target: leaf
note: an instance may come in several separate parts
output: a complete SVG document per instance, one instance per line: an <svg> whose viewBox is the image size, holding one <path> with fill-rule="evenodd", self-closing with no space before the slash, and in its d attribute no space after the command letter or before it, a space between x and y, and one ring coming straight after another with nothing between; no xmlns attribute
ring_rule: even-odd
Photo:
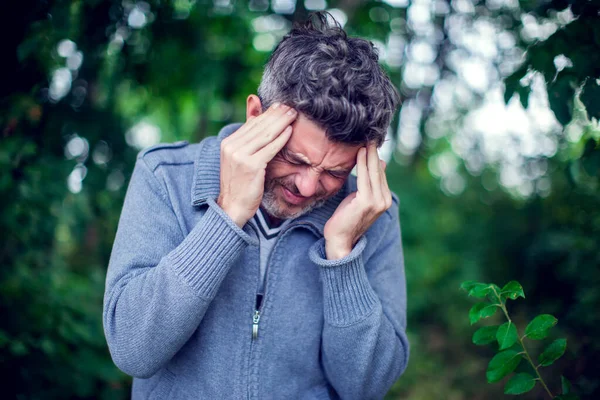
<svg viewBox="0 0 600 400"><path fill-rule="evenodd" d="M476 304L470 309L469 313L469 317L471 325L477 322L483 318L487 318L491 316L496 312L497 306L489 304L482 302Z"/></svg>
<svg viewBox="0 0 600 400"><path fill-rule="evenodd" d="M482 318L486 318L490 317L495 314L498 308L496 305L487 305L487 306L483 308L480 312L480 317Z"/></svg>
<svg viewBox="0 0 600 400"><path fill-rule="evenodd" d="M509 321L499 326L496 337L500 347L500 351L506 349L512 346L517 341L518 337L516 326L511 322L513 321Z"/></svg>
<svg viewBox="0 0 600 400"><path fill-rule="evenodd" d="M509 298L513 300L517 299L519 297L525 298L524 292L522 287L520 283L516 281L509 281L501 290L501 297L505 298Z"/></svg>
<svg viewBox="0 0 600 400"><path fill-rule="evenodd" d="M518 87L519 83L519 80L514 78L515 77L507 77L504 82L505 85L504 100L507 105L511 99L516 91Z"/></svg>
<svg viewBox="0 0 600 400"><path fill-rule="evenodd" d="M510 378L505 387L504 394L512 394L514 395L528 392L533 389L536 383L536 379L528 373L518 373Z"/></svg>
<svg viewBox="0 0 600 400"><path fill-rule="evenodd" d="M548 314L543 314L534 318L529 324L526 328L525 333L526 336L531 339L536 340L544 339L548 334L549 329L553 327L557 323L557 319L553 316Z"/></svg>
<svg viewBox="0 0 600 400"><path fill-rule="evenodd" d="M546 348L539 357L539 361L541 366L546 366L550 365L564 354L567 344L567 339L556 339L556 340L546 347Z"/></svg>
<svg viewBox="0 0 600 400"><path fill-rule="evenodd" d="M492 359L488 365L486 376L489 383L497 382L510 373L518 366L522 358L520 354L513 350L506 350L497 354Z"/></svg>
<svg viewBox="0 0 600 400"><path fill-rule="evenodd" d="M517 352L522 353L524 350L522 345L518 342L516 342L516 343L508 349L512 350L517 351Z"/></svg>
<svg viewBox="0 0 600 400"><path fill-rule="evenodd" d="M571 120L572 116L572 100L575 94L575 90L570 82L576 79L566 74L561 74L555 82L549 84L547 89L548 93L549 104L557 119L563 126L568 124Z"/></svg>
<svg viewBox="0 0 600 400"><path fill-rule="evenodd" d="M481 298L485 298L492 290L491 285L490 285L483 283L476 283L478 284L473 285L469 291L469 296L471 296Z"/></svg>
<svg viewBox="0 0 600 400"><path fill-rule="evenodd" d="M461 282L460 288L468 292L476 285L479 284L478 282L474 281L466 281L462 283Z"/></svg>
<svg viewBox="0 0 600 400"><path fill-rule="evenodd" d="M486 326L478 329L473 335L472 341L476 345L482 345L489 344L496 341L496 333L498 329L498 326Z"/></svg>
<svg viewBox="0 0 600 400"><path fill-rule="evenodd" d="M505 88L504 99L507 105L514 94L521 86L520 81L525 75L529 71L529 66L526 61L519 69L514 72L504 80Z"/></svg>
<svg viewBox="0 0 600 400"><path fill-rule="evenodd" d="M561 376L561 380L562 392L563 394L567 394L571 392L571 384L569 380L563 376Z"/></svg>
<svg viewBox="0 0 600 400"><path fill-rule="evenodd" d="M580 98L586 109L591 120L592 116L593 117L600 120L600 106L597 99L600 97L600 86L596 83L596 79L589 78L583 87L582 94L581 92Z"/></svg>
<svg viewBox="0 0 600 400"><path fill-rule="evenodd" d="M598 145L595 140L590 138L585 145L584 152L581 158L581 162L584 170L590 176L596 176L600 175L600 152L598 149Z"/></svg>
<svg viewBox="0 0 600 400"><path fill-rule="evenodd" d="M478 303L473 306L472 307L469 312L469 318L471 325L472 325L477 322L481 319L480 313L482 308L486 306L486 304L484 303Z"/></svg>
<svg viewBox="0 0 600 400"><path fill-rule="evenodd" d="M502 299L500 295L501 291L500 287L494 284L490 284L490 289L487 294L487 299L493 304L498 304L498 305L502 303Z"/></svg>
<svg viewBox="0 0 600 400"><path fill-rule="evenodd" d="M530 95L531 90L529 86L525 87L521 86L517 88L517 92L519 95L519 99L524 109L527 109L528 107L529 93Z"/></svg>

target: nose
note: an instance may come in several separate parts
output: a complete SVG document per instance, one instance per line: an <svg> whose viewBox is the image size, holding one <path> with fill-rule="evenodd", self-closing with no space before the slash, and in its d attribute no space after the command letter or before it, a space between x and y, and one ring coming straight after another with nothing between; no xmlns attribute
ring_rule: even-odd
<svg viewBox="0 0 600 400"><path fill-rule="evenodd" d="M297 175L295 183L301 195L305 197L311 197L316 193L319 182L319 173L315 171L311 168L307 168Z"/></svg>

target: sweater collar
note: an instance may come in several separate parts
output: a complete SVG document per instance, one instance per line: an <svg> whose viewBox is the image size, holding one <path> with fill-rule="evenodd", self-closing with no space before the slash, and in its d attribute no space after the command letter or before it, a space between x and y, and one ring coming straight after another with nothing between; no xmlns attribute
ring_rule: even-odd
<svg viewBox="0 0 600 400"><path fill-rule="evenodd" d="M192 206L199 206L205 204L208 199L216 200L220 192L220 145L222 140L237 130L243 124L239 123L233 123L222 128L216 138L209 138L202 141L195 158L194 165L194 171L192 189ZM323 235L323 230L325 225L343 199L347 196L347 181L336 195L329 199L320 207L316 208L310 212L301 216L294 220L294 225L298 224L307 223L313 226Z"/></svg>

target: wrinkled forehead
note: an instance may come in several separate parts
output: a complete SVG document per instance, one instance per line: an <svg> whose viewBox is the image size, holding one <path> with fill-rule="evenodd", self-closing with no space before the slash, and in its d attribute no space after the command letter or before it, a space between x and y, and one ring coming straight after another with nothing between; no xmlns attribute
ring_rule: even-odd
<svg viewBox="0 0 600 400"><path fill-rule="evenodd" d="M326 135L325 130L305 117L301 113L292 125L293 131L290 139L286 145L286 150L294 155L302 158L314 166L319 166L325 168L338 167L353 167L356 162L356 156L360 145L350 145L342 143L330 141Z"/></svg>

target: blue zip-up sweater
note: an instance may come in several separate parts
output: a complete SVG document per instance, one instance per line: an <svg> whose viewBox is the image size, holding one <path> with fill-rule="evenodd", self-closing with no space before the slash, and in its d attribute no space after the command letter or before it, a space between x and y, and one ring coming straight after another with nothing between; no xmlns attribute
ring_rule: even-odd
<svg viewBox="0 0 600 400"><path fill-rule="evenodd" d="M256 295L259 284L259 250L257 234L250 223L240 229L215 202L219 194L220 141L241 125L234 124L224 127L217 137L210 137L197 144L182 142L156 146L139 153L126 196L107 272L103 314L103 325L111 356L120 369L133 377L132 399L381 399L406 368L409 352L406 334L406 291L398 212L398 201L394 194L393 206L377 220L346 257L338 260L326 260L324 248L323 227L343 198L356 189L356 177L349 177L341 191L322 206L295 220L281 232L269 258L265 294L256 319ZM258 327L258 337L253 338L253 325Z"/></svg>

